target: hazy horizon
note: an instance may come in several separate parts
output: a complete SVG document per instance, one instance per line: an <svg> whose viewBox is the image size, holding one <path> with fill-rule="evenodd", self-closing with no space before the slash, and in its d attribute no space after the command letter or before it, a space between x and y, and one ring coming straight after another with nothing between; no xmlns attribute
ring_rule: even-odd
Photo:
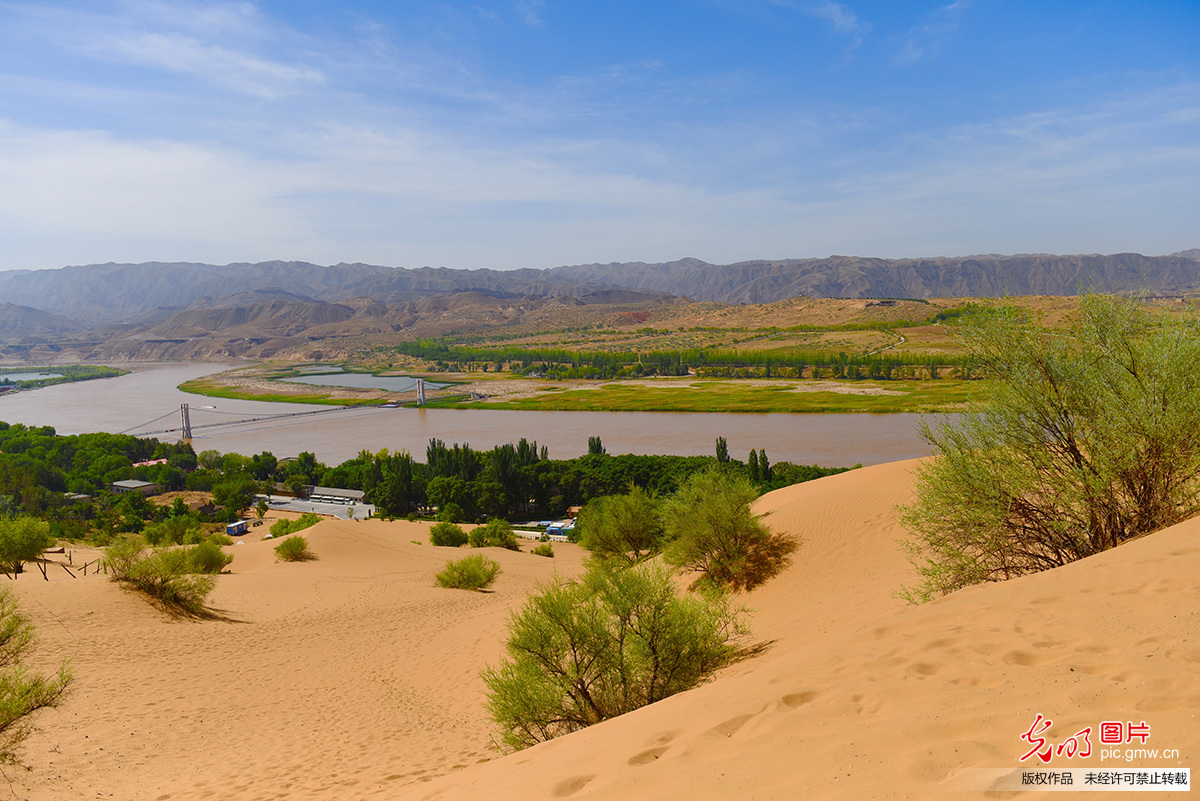
<svg viewBox="0 0 1200 801"><path fill-rule="evenodd" d="M510 271L522 269L550 270L559 267L569 267L593 264L638 263L654 264L679 262L689 259L695 259L717 266L755 261L818 260L837 258L859 258L889 260L979 258L993 257L1012 258L1028 256L1109 256L1124 253L1137 253L1129 250L1121 250L1108 253L1093 251L1074 253L1053 253L1035 252L943 254L911 256L884 256L846 253L821 256L787 256L763 258L753 256L722 263L714 262L694 256L684 256L652 262L644 259L634 259L627 262L617 262L613 260L593 260L571 264L554 265L550 267L525 267L520 265L509 267L456 267L452 265L415 265L411 266L342 261L324 263L305 259L275 259L269 258L256 261L238 260L221 263L212 263L186 259L171 261L152 259L140 262L123 262L111 261L61 265L56 267L43 267L29 268L0 266L0 272L19 271L40 271L109 265L178 264L200 264L213 267L228 267L243 264L255 264L277 262L309 263L319 267L348 266L359 264L375 267L410 269L435 269L468 270L491 269L499 271ZM1169 253L1143 253L1137 254L1149 257L1165 257L1200 248L1185 248Z"/></svg>

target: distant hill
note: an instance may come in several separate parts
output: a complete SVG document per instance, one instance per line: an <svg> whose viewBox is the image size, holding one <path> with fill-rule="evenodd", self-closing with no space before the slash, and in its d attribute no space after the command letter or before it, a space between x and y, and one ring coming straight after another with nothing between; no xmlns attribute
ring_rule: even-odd
<svg viewBox="0 0 1200 801"><path fill-rule="evenodd" d="M80 333L87 328L67 318L34 308L8 303L0 303L0 340L23 338L49 338Z"/></svg>
<svg viewBox="0 0 1200 801"><path fill-rule="evenodd" d="M1200 261L1183 254L1154 257L1132 254L1062 256L1038 254L1009 256L994 255L896 260L839 256L817 259L743 262L717 266L693 259L657 264L633 263L598 264L553 268L549 274L573 283L607 283L631 289L662 292L696 299L729 303L769 303L797 296L859 298L992 297L1010 295L1074 295L1082 285L1103 291L1144 290L1159 292L1192 291L1200 285Z"/></svg>
<svg viewBox="0 0 1200 801"><path fill-rule="evenodd" d="M141 318L152 326L166 325L174 312L258 307L267 304L314 303L338 304L356 298L392 306L463 292L503 300L527 298L572 298L588 304L646 302L673 296L727 303L770 303L794 297L888 298L975 297L1013 295L1072 295L1083 285L1103 291L1189 292L1200 288L1200 249L1154 257L1131 253L1107 255L989 255L898 260L842 256L814 259L758 260L718 266L692 258L664 263L621 263L566 266L545 270L460 270L444 268L405 269L362 264L321 265L278 261L220 266L195 263L102 264L49 270L0 272L0 299L96 326L128 323ZM363 315L362 310L296 312L315 325L314 313L328 323ZM28 323L30 331L51 323ZM201 328L217 323L193 320ZM239 325L229 316L220 323ZM369 316L387 316L380 308Z"/></svg>
<svg viewBox="0 0 1200 801"><path fill-rule="evenodd" d="M542 270L495 271L491 270L409 269L360 264L319 265L303 262L272 261L254 264L240 263L220 266L192 263L101 264L48 270L0 272L0 297L8 302L25 304L96 324L119 322L165 307L185 308L206 298L217 299L258 291L296 295L333 303L355 297L369 297L385 303L397 303L461 291L477 291L502 297L580 295L614 287L610 285L580 286L566 278L554 279Z"/></svg>

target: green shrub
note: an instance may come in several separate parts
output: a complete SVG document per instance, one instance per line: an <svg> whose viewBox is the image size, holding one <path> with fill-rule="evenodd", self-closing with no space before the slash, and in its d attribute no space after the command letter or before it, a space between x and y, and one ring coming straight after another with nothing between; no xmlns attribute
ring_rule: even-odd
<svg viewBox="0 0 1200 801"><path fill-rule="evenodd" d="M303 530L321 522L322 518L315 514L309 513L305 513L295 520L281 519L275 522L271 527L269 531L273 538L285 537Z"/></svg>
<svg viewBox="0 0 1200 801"><path fill-rule="evenodd" d="M715 467L688 478L664 505L663 520L670 543L663 556L668 563L701 574L692 585L715 587L725 590L752 590L785 569L799 542L783 534L773 534L749 508L759 494L753 484L741 473Z"/></svg>
<svg viewBox="0 0 1200 801"><path fill-rule="evenodd" d="M480 554L474 554L458 560L453 560L447 563L444 569L435 576L438 585L445 588L477 590L485 589L492 584L501 571L500 564Z"/></svg>
<svg viewBox="0 0 1200 801"><path fill-rule="evenodd" d="M32 732L31 717L41 709L56 708L72 682L71 672L67 663L63 663L54 677L43 677L25 667L26 657L35 645L35 632L28 620L21 614L14 597L8 589L0 587L0 764L18 765L17 750Z"/></svg>
<svg viewBox="0 0 1200 801"><path fill-rule="evenodd" d="M54 542L48 522L25 516L0 517L0 570L14 574L20 572L24 562L38 559L46 548L50 547Z"/></svg>
<svg viewBox="0 0 1200 801"><path fill-rule="evenodd" d="M545 557L554 558L555 554L551 543L547 542L534 547L530 551L531 554Z"/></svg>
<svg viewBox="0 0 1200 801"><path fill-rule="evenodd" d="M498 518L490 518L487 523L472 530L467 537L471 547L499 547L511 550L519 550L519 545L511 525L508 521Z"/></svg>
<svg viewBox="0 0 1200 801"><path fill-rule="evenodd" d="M275 546L274 550L278 561L292 562L297 561L304 561L311 559L312 555L308 550L308 543L305 537L298 535L292 535L284 539Z"/></svg>
<svg viewBox="0 0 1200 801"><path fill-rule="evenodd" d="M453 547L460 547L468 542L468 537L461 527L448 521L443 521L432 526L430 530L430 541L434 546Z"/></svg>
<svg viewBox="0 0 1200 801"><path fill-rule="evenodd" d="M206 541L214 543L220 546L228 546L233 545L234 541L230 536L223 532L214 532L206 536Z"/></svg>
<svg viewBox="0 0 1200 801"><path fill-rule="evenodd" d="M142 531L142 536L149 545L154 546L180 544L185 543L188 536L197 531L195 542L199 541L199 527L196 519L189 516L172 516L160 522L145 526Z"/></svg>
<svg viewBox="0 0 1200 801"><path fill-rule="evenodd" d="M600 497L591 501L581 510L576 527L581 545L592 553L593 557L602 560L612 560L625 565L631 565L660 552L664 544L664 528L659 515L657 498L635 485L631 485L627 494Z"/></svg>
<svg viewBox="0 0 1200 801"><path fill-rule="evenodd" d="M448 522L452 522L464 520L466 516L464 511L457 503L449 502L440 508L437 517L438 521Z"/></svg>
<svg viewBox="0 0 1200 801"><path fill-rule="evenodd" d="M506 659L498 667L486 669L482 675L488 689L488 707L508 746L522 748L592 725L696 686L737 654L732 639L744 630L722 593L681 597L676 591L671 571L655 563L643 563L621 571L598 562L581 580L551 584L529 598L523 608L510 617Z"/></svg>
<svg viewBox="0 0 1200 801"><path fill-rule="evenodd" d="M124 583L154 599L170 610L197 616L205 612L205 603L214 585L211 575L195 575L189 552L195 549L169 548L148 549L141 537L123 537L106 550L104 560L112 579Z"/></svg>
<svg viewBox="0 0 1200 801"><path fill-rule="evenodd" d="M910 602L922 602L975 583L999 581L1067 564L1200 514L1200 316L1193 309L1151 314L1137 299L1085 294L1069 331L1047 334L1011 304L969 317L954 334L987 381L987 391L971 399L964 414L922 430L937 457L916 467L916 499L899 518L913 537L904 543L923 582L900 592Z"/></svg>
<svg viewBox="0 0 1200 801"><path fill-rule="evenodd" d="M225 553L218 544L210 540L187 549L190 572L198 574L218 574L233 561L233 556Z"/></svg>

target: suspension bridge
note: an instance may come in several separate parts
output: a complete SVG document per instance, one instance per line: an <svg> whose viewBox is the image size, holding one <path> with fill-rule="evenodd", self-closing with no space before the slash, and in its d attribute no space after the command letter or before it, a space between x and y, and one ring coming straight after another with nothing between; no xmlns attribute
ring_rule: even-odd
<svg viewBox="0 0 1200 801"><path fill-rule="evenodd" d="M411 395L411 399L397 399L377 405L369 404L329 407L293 412L267 413L254 413L220 410L213 406L192 406L187 403L153 419L119 432L144 437L176 436L183 441L190 442L195 432L209 433L236 426L262 422L269 423L292 420L299 423L311 418L323 415L349 416L351 412L369 414L410 405L424 406L429 398L446 399L460 397L472 397L472 394L453 391L427 392L424 379L418 379L413 389L399 395Z"/></svg>
<svg viewBox="0 0 1200 801"><path fill-rule="evenodd" d="M349 411L380 410L379 406L335 406L321 409L296 412L248 414L244 412L218 410L210 407L193 407L184 402L178 410L173 410L156 418L119 432L123 434L133 434L140 437L157 437L163 435L177 435L182 441L190 442L195 432L226 428L251 423L313 417L321 415L332 415ZM193 415L197 415L197 420L193 421Z"/></svg>

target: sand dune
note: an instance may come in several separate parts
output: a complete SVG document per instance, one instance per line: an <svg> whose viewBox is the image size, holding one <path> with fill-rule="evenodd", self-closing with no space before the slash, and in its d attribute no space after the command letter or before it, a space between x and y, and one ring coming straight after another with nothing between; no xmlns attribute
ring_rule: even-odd
<svg viewBox="0 0 1200 801"><path fill-rule="evenodd" d="M42 664L71 655L78 675L76 692L60 711L47 714L25 753L34 770L16 777L21 798L214 798L628 799L633 798L980 798L991 777L977 770L1017 770L1027 746L1020 738L1039 712L1054 720L1052 743L1103 720L1146 721L1153 732L1147 747L1179 749L1179 758L1136 761L1135 767L1193 767L1200 733L1200 520L1191 521L1066 568L1002 584L973 588L920 608L906 608L891 593L913 575L898 548L894 506L909 497L911 462L858 470L772 493L758 502L774 527L801 535L803 543L789 571L747 597L754 640L771 643L764 655L735 665L709 684L612 721L501 759L493 749L477 670L500 656L506 614L555 569L571 574L581 569L578 549L559 546L557 560L495 551L506 572L490 595L435 589L430 579L451 552L424 545L425 524L324 522L309 533L318 562L274 564L269 542L238 546L232 574L220 578L213 600L233 621L175 622L100 578L43 580L26 575L15 586L42 634ZM1129 767L1124 761L1101 761L1096 736L1094 756L1050 765L1108 770Z"/></svg>

